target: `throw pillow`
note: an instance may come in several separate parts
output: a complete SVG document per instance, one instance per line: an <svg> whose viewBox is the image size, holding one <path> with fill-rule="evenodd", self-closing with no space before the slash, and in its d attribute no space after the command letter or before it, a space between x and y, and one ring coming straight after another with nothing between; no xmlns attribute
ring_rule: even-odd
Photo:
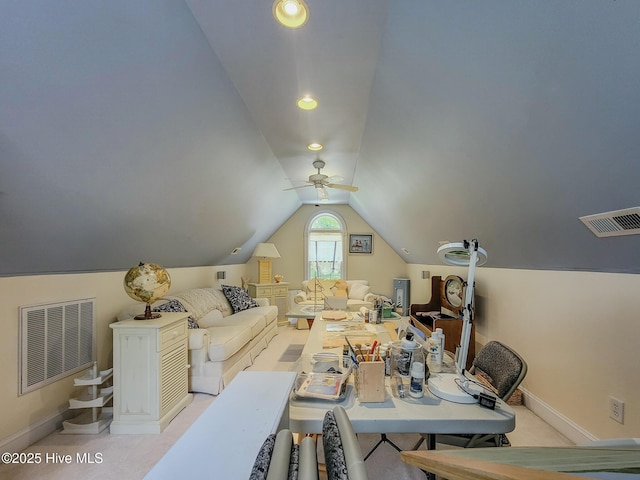
<svg viewBox="0 0 640 480"><path fill-rule="evenodd" d="M353 283L350 288L349 293L349 298L357 300L364 300L365 295L369 293L370 289L370 286L358 283Z"/></svg>
<svg viewBox="0 0 640 480"><path fill-rule="evenodd" d="M335 281L335 293L334 295L338 297L348 297L347 288L348 283L344 280L340 279Z"/></svg>
<svg viewBox="0 0 640 480"><path fill-rule="evenodd" d="M179 300L173 299L167 302L152 309L153 312L188 312ZM188 318L188 329L195 329L200 328L194 317L190 315Z"/></svg>
<svg viewBox="0 0 640 480"><path fill-rule="evenodd" d="M319 279L318 280L320 287L321 285L321 290L325 297L326 296L333 296L333 290L332 290L335 284L335 280Z"/></svg>
<svg viewBox="0 0 640 480"><path fill-rule="evenodd" d="M326 412L323 423L322 433L326 470L328 479L337 480L348 480L348 475L343 447L337 423L333 412L329 410Z"/></svg>
<svg viewBox="0 0 640 480"><path fill-rule="evenodd" d="M250 476L250 480L262 480L266 479L271 458L274 449L276 434L270 434L265 440L259 451L254 463Z"/></svg>
<svg viewBox="0 0 640 480"><path fill-rule="evenodd" d="M248 295L247 291L239 287L234 286L222 285L222 290L225 296L231 305L235 313L259 306L255 300Z"/></svg>

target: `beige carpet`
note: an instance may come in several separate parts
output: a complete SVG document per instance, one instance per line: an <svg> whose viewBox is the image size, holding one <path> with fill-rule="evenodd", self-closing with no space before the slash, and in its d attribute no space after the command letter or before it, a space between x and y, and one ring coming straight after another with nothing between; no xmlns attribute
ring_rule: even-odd
<svg viewBox="0 0 640 480"><path fill-rule="evenodd" d="M216 397L204 394L195 394L193 402L179 414L160 435L112 435L105 431L97 435L64 435L53 433L30 447L25 452L39 452L43 459L42 463L18 466L0 464L0 480L68 480L73 477L85 480L137 480L142 478L170 447L211 403ZM291 326L281 326L278 334L249 370L258 371L285 371L290 369L297 358L294 354L306 340L308 330L298 330ZM508 435L513 446L554 446L571 445L569 441L523 406L516 406L517 418L515 431ZM401 462L398 453L387 444L382 444L366 462L370 480L409 480L426 478L422 472ZM417 440L417 435L389 435L390 439L402 448L410 449ZM379 435L367 434L359 436L363 455L380 439ZM56 455L72 455L72 464L44 462L45 455ZM99 453L103 459L101 463L83 464L77 462L75 457L86 453L93 458ZM212 471L211 480L245 480L241 479L216 479Z"/></svg>

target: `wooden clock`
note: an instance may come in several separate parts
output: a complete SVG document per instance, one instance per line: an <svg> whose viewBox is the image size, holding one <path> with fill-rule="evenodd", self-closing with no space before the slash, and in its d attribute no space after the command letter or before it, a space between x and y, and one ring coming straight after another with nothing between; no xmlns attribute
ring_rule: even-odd
<svg viewBox="0 0 640 480"><path fill-rule="evenodd" d="M445 336L445 350L455 353L456 347L460 344L463 322L462 315L466 283L461 277L454 275L449 275L444 280L439 276L432 277L431 296L429 303L423 304L410 304L410 322L428 337L437 328L442 328ZM475 324L472 325L466 369L470 368L475 354Z"/></svg>
<svg viewBox="0 0 640 480"><path fill-rule="evenodd" d="M461 277L454 275L450 275L440 282L440 298L441 306L455 313L455 317L461 317L463 308L464 290L466 283Z"/></svg>

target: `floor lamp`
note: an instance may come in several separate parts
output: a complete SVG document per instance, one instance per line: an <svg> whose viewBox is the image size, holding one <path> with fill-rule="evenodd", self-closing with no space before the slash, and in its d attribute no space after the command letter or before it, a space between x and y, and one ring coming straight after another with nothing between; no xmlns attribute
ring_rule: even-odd
<svg viewBox="0 0 640 480"><path fill-rule="evenodd" d="M463 324L460 342L456 357L456 373L442 373L431 375L428 380L429 390L437 397L457 403L476 403L479 390L472 387L473 383L468 380L464 373L466 365L474 312L473 304L475 281L475 268L487 262L487 252L479 246L477 239L473 240L446 244L438 248L437 252L442 261L447 264L457 266L469 266L465 298L462 315Z"/></svg>

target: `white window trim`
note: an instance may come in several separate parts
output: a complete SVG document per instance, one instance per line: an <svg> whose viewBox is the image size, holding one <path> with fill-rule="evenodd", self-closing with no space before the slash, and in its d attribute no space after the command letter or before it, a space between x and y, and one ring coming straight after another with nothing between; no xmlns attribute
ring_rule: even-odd
<svg viewBox="0 0 640 480"><path fill-rule="evenodd" d="M309 217L305 226L303 238L303 262L305 266L304 277L308 281L310 272L309 273L308 249L310 228L314 220L319 216L328 215L335 217L340 225L340 230L325 230L331 232L337 232L341 234L342 238L342 278L348 278L347 273L347 230L345 221L340 214L332 210L327 209L318 211Z"/></svg>

